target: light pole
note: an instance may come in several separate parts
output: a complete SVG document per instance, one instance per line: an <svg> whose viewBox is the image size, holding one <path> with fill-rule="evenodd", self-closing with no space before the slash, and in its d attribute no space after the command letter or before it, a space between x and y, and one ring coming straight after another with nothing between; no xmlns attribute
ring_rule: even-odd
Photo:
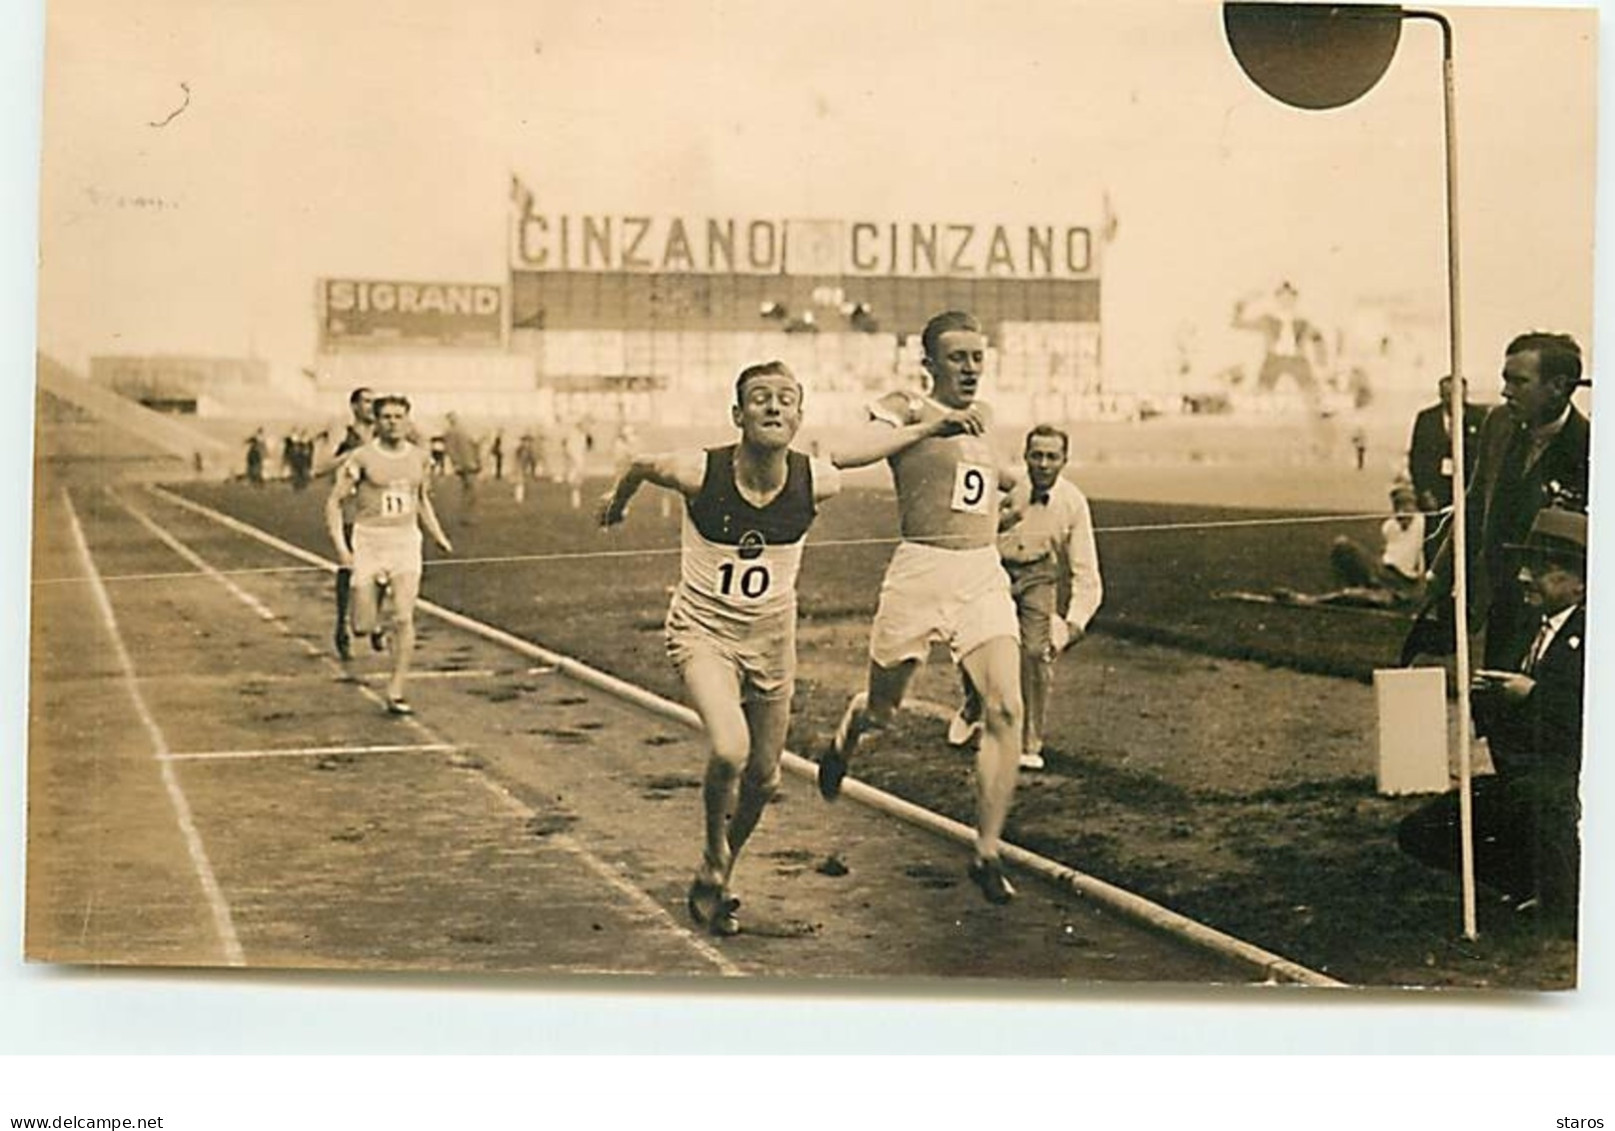
<svg viewBox="0 0 1615 1131"><path fill-rule="evenodd" d="M1452 28L1447 18L1436 12L1405 9L1398 5L1228 2L1223 7L1225 32L1232 52L1247 76L1266 93L1285 104L1307 110L1327 110L1347 105L1368 92L1385 73L1396 53L1403 20L1425 20L1436 23L1442 32L1448 300L1451 436L1454 498L1452 536L1458 700L1460 827L1464 937L1476 938L1470 731L1466 492L1461 315L1459 280L1456 132Z"/></svg>

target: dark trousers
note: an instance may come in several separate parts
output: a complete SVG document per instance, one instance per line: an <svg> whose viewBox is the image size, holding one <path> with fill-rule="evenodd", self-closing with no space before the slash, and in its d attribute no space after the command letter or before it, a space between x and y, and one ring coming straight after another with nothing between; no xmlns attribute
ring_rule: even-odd
<svg viewBox="0 0 1615 1131"><path fill-rule="evenodd" d="M348 618L351 601L351 592L353 571L348 568L338 567L335 577L335 603L336 607L335 626L335 637L341 642L349 637L349 623ZM343 529L344 542L351 547L352 541L352 524L344 524Z"/></svg>
<svg viewBox="0 0 1615 1131"><path fill-rule="evenodd" d="M1476 880L1519 901L1537 897L1548 912L1574 914L1579 890L1579 805L1576 775L1557 771L1540 770L1522 774L1500 774L1471 780ZM1405 818L1398 827L1398 844L1404 852L1430 866L1456 874L1461 868L1459 797L1454 790L1432 801Z"/></svg>

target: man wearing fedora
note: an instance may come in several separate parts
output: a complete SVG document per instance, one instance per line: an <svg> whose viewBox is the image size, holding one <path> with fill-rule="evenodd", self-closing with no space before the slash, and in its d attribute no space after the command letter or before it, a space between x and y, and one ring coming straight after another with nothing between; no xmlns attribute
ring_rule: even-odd
<svg viewBox="0 0 1615 1131"><path fill-rule="evenodd" d="M1525 540L1505 547L1537 626L1521 661L1506 669L1480 669L1470 684L1475 731L1487 739L1495 773L1472 781L1476 879L1510 896L1521 909L1534 908L1573 925L1577 900L1579 864L1579 777L1583 739L1587 517L1575 511L1551 508L1539 511ZM1397 839L1404 851L1430 865L1456 872L1459 860L1458 795L1450 792L1413 813L1401 823Z"/></svg>

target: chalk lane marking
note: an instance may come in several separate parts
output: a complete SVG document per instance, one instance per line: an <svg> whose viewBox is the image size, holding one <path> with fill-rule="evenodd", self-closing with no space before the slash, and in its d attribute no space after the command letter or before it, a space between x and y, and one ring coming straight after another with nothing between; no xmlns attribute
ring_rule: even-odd
<svg viewBox="0 0 1615 1131"><path fill-rule="evenodd" d="M69 493L64 488L62 495L74 541L84 566L104 624L112 641L113 649L123 673L122 682L151 743L165 789L185 842L188 853L209 907L227 966L245 966L245 957L236 932L229 906L218 883L197 829L189 803L167 757L170 752L166 739L139 691L132 661L123 642L107 591L102 583Z"/></svg>
<svg viewBox="0 0 1615 1131"><path fill-rule="evenodd" d="M725 976L743 976L745 972L705 938L684 926L647 892L630 881L620 869L609 864L578 841L564 834L548 837L548 842L566 851L640 911L710 962ZM110 492L119 504L164 543L202 573L215 579L262 618L289 636L307 644L261 602L235 585L231 580L116 492ZM538 814L498 782L479 772L474 778L523 821L536 818ZM431 744L458 750L418 718L410 717L402 720ZM297 551L297 556L327 565L322 559L283 542L283 548ZM382 698L367 686L358 685L358 690L381 707ZM270 537L242 523L242 532L257 537ZM328 663L332 663L323 651L310 647ZM163 498L175 498L160 489L152 489ZM204 516L213 517L203 509Z"/></svg>
<svg viewBox="0 0 1615 1131"><path fill-rule="evenodd" d="M447 743L430 742L417 744L396 744L349 746L325 746L294 748L279 748L171 753L161 756L164 761L196 761L283 758L300 758L339 755L365 755L419 753L453 753L465 748Z"/></svg>

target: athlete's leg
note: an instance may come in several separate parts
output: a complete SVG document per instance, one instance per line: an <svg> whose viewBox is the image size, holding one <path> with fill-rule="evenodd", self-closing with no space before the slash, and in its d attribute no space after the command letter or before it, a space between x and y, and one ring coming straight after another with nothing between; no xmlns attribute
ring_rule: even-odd
<svg viewBox="0 0 1615 1131"><path fill-rule="evenodd" d="M350 617L352 630L355 635L366 636L376 630L378 622L381 588L379 576L374 570L355 568L350 588Z"/></svg>
<svg viewBox="0 0 1615 1131"><path fill-rule="evenodd" d="M982 696L984 729L977 756L977 857L982 860L996 860L1015 787L1022 735L1023 707L1020 691L1020 647L1013 635L990 638L963 657L962 664Z"/></svg>
<svg viewBox="0 0 1615 1131"><path fill-rule="evenodd" d="M1044 649L1034 653L1023 646L1020 651L1020 679L1024 713L1021 749L1025 758L1034 759L1041 757L1044 747L1044 730L1053 666Z"/></svg>
<svg viewBox="0 0 1615 1131"><path fill-rule="evenodd" d="M749 753L741 779L738 800L728 824L727 840L730 853L729 869L732 873L735 860L752 833L765 808L778 791L780 780L780 762L790 721L791 698L788 694L776 698L748 700L743 706L749 733Z"/></svg>
<svg viewBox="0 0 1615 1131"><path fill-rule="evenodd" d="M405 700L405 687L411 664L415 641L414 608L419 591L421 576L419 571L394 573L389 582L392 642L394 666L388 689L389 703L397 703Z"/></svg>
<svg viewBox="0 0 1615 1131"><path fill-rule="evenodd" d="M979 693L961 666L958 670L961 684L961 701L958 709L949 721L946 737L949 744L956 747L968 746L980 732L981 705Z"/></svg>
<svg viewBox="0 0 1615 1131"><path fill-rule="evenodd" d="M350 640L349 619L353 570L339 567L335 575L335 603L336 607L334 641L339 654L344 660L350 657Z"/></svg>
<svg viewBox="0 0 1615 1131"><path fill-rule="evenodd" d="M897 711L909 682L919 665L919 660L905 660L890 668L871 662L867 690L854 695L848 704L828 747L820 757L817 773L817 784L822 797L832 802L839 796L842 782L848 770L848 763L862 736L869 731L886 727Z"/></svg>
<svg viewBox="0 0 1615 1131"><path fill-rule="evenodd" d="M1042 769L1043 737L1054 652L1051 630L1056 611L1057 590L1054 583L1033 581L1016 586L1014 592L1020 636L1019 658L1020 682L1024 711L1020 766L1027 769Z"/></svg>
<svg viewBox="0 0 1615 1131"><path fill-rule="evenodd" d="M694 648L681 665L681 674L695 710L701 718L710 748L703 786L705 821L705 842L698 880L721 887L726 882L731 863L729 832L730 813L735 810L742 772L746 765L751 743L746 716L741 706L738 675L732 663L714 652Z"/></svg>

